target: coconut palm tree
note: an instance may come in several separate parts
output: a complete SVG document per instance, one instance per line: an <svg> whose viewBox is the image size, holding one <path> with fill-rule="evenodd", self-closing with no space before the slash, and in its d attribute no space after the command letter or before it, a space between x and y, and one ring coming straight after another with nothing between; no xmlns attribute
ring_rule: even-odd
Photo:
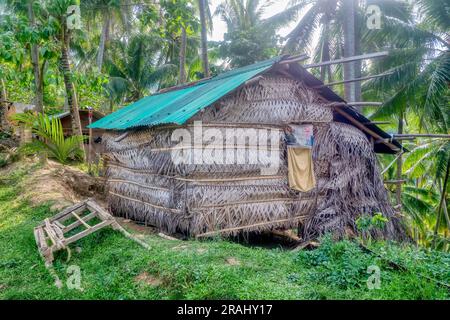
<svg viewBox="0 0 450 320"><path fill-rule="evenodd" d="M448 235L450 231L450 219L449 214L450 208L447 197L450 157L450 142L443 140L431 140L422 142L406 154L404 165L403 167L405 175L411 184L406 185L402 194L402 201L404 208L408 215L412 220L411 226L415 229L416 236L422 244L431 245L435 245L439 242L441 235Z"/></svg>
<svg viewBox="0 0 450 320"><path fill-rule="evenodd" d="M57 33L55 39L59 46L60 50L60 70L63 76L67 101L70 109L72 122L72 128L74 135L82 136L82 129L80 120L78 103L75 88L72 79L72 75L69 57L70 44L72 32L67 26L68 15L67 11L69 7L76 4L76 0L54 0L46 2L46 8L53 22L57 24Z"/></svg>
<svg viewBox="0 0 450 320"><path fill-rule="evenodd" d="M224 40L220 45L221 52L224 57L229 59L230 65L234 67L241 67L279 54L279 38L276 34L276 31L294 19L302 6L295 4L283 11L268 18L263 19L263 16L271 2L263 2L259 0L224 0L216 9L214 15L220 16L227 26L227 32L224 36Z"/></svg>
<svg viewBox="0 0 450 320"><path fill-rule="evenodd" d="M178 51L178 60L179 72L178 83L180 84L186 82L187 78L186 64L187 58L187 53L189 50L188 45L193 34L197 34L199 25L195 10L194 4L192 0L187 0L171 1L165 0L160 2L160 4L164 14L164 25L167 37L175 39L174 43L178 44L177 53ZM175 50L172 46L172 50L168 50L172 54ZM166 59L169 61L172 59Z"/></svg>
<svg viewBox="0 0 450 320"><path fill-rule="evenodd" d="M131 11L132 5L129 0L117 0L113 1L109 0L97 0L93 1L81 1L81 10L85 19L89 25L95 25L98 17L101 16L101 30L96 58L96 65L99 71L101 71L103 64L107 46L109 40L111 35L112 27L115 22L120 22L115 24L116 27L121 25L126 33L129 33L131 27L130 22ZM117 31L117 28L113 29Z"/></svg>
<svg viewBox="0 0 450 320"><path fill-rule="evenodd" d="M435 7L434 2L429 0L420 0L418 4L423 18L416 26L393 20L387 20L384 27L385 31L377 31L368 36L368 40L375 44L388 43L392 52L390 57L376 62L372 65L375 72L389 72L391 75L378 79L373 79L365 84L367 89L372 90L386 98L383 106L372 117L379 118L397 114L406 108L417 114L421 120L421 128L429 129L433 128L444 133L448 132L449 122L449 111L448 106L450 74L450 36L448 32L448 23L442 15L446 15L450 19L449 13L444 10L436 11L430 10L429 6ZM440 12L438 17L431 16L436 12Z"/></svg>
<svg viewBox="0 0 450 320"><path fill-rule="evenodd" d="M29 49L31 63L33 71L34 81L34 103L37 112L43 112L44 78L42 70L46 64L40 61L39 32L36 26L35 11L35 6L41 6L39 2L32 0L6 0L4 6L10 11L8 16L14 15L18 18L27 18L28 22L28 30L25 31L30 35L28 41L27 45Z"/></svg>
<svg viewBox="0 0 450 320"><path fill-rule="evenodd" d="M110 92L110 100L118 103L122 103L135 101L157 90L166 80L171 81L176 75L176 66L172 64L166 64L158 65L158 59L161 54L161 49L166 46L165 40L156 36L142 34L133 36L129 39L128 44L117 40L111 42L111 55L105 61L105 68L109 75L108 91Z"/></svg>
<svg viewBox="0 0 450 320"><path fill-rule="evenodd" d="M32 43L30 48L31 58L34 73L35 91L35 101L36 111L41 113L44 111L43 106L43 97L44 91L43 71L40 66L39 59L39 47L37 43ZM28 0L27 6L27 10L29 23L31 28L35 28L35 17L33 5L34 1L32 0Z"/></svg>
<svg viewBox="0 0 450 320"><path fill-rule="evenodd" d="M210 10L208 0L198 0L198 8L200 20L201 28L201 52L203 72L204 77L209 77L210 73L209 68L208 56L207 37L208 30L211 31L212 29L212 19Z"/></svg>
<svg viewBox="0 0 450 320"><path fill-rule="evenodd" d="M364 32L369 32L366 26L365 11L368 1L342 0L292 0L291 6L299 7L307 11L286 38L283 52L288 53L297 51L303 48L311 48L313 52L313 58L315 62L330 60L355 55L370 47L370 42L364 41ZM395 1L375 0L369 2L378 6L383 13L383 17L393 18L406 22L410 22L410 12L404 1ZM337 66L335 70L328 66L321 67L320 76L323 80L331 81L335 76L342 77L346 80L352 78L359 77L361 73L361 62L353 62L344 64L343 73L341 66ZM359 84L347 83L344 87L344 96L349 101L358 101L361 95ZM314 42L313 38L318 35L319 40L312 49Z"/></svg>
<svg viewBox="0 0 450 320"><path fill-rule="evenodd" d="M390 57L374 62L371 66L371 72L388 72L388 76L366 82L363 87L367 95L384 100L384 104L372 115L372 119L388 119L397 118L399 132L406 124L415 131L438 132L447 133L450 123L449 93L450 75L450 60L449 25L450 13L445 9L445 1L418 0L416 4L418 13L415 24L407 23L394 19L385 19L383 29L365 35L374 46L388 45L391 52ZM411 146L412 151L406 155L404 166L401 165L401 157L397 169L397 177L412 176L420 181L419 186L410 183L403 189L423 188L435 194L438 200L434 202L427 221L424 225L433 230L431 239L435 245L438 234L444 232L442 228L449 230L450 226L445 223L448 217L447 183L450 154L449 144L441 141L422 141L417 147ZM412 216L412 206L408 206L405 195L401 194L402 203Z"/></svg>

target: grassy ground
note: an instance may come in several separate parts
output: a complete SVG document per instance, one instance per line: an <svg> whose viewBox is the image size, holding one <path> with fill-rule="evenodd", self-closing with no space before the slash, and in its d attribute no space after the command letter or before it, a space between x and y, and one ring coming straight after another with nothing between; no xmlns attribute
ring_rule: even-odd
<svg viewBox="0 0 450 320"><path fill-rule="evenodd" d="M280 249L257 248L222 240L198 241L174 241L162 239L156 235L149 235L142 238L153 247L149 251L123 237L120 233L105 229L78 242L72 248L72 259L66 263L66 252L58 253L54 266L64 285L62 289L57 289L37 252L32 230L41 220L52 215L48 204L31 208L26 200L16 197L22 192L20 182L28 172L16 170L7 177L12 179L0 184L0 299L7 299L448 299L450 295L446 289L420 277L418 273L425 273L442 281L450 282L450 258L448 254L419 251L410 247L403 248L378 242L375 247L384 255L408 265L410 272L395 270L379 259L362 251L357 245L348 241L334 242L326 238L320 248L313 251L294 252ZM380 267L381 288L369 290L367 286L367 268L372 265ZM67 288L66 282L72 280L69 266L78 266L81 271L81 290Z"/></svg>

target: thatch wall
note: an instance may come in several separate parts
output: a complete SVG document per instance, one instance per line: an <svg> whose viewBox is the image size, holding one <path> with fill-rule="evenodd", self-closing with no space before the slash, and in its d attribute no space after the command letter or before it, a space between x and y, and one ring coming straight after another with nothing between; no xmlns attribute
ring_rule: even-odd
<svg viewBox="0 0 450 320"><path fill-rule="evenodd" d="M203 126L212 127L224 133L231 128L267 128L282 133L282 126L289 123L312 123L314 130L313 160L317 184L316 188L306 193L296 192L288 188L286 148L283 134L279 137L280 153L280 167L276 174L261 175L260 166L253 164L177 164L172 161L172 152L183 152L171 138L173 131L181 126L163 126L131 131L125 138L117 139L123 133L107 132L103 139L106 148L108 197L111 208L115 214L156 226L170 233L178 231L193 235L208 235L218 232L225 235L243 232L297 227L301 221L304 238L313 238L330 230L340 236L346 233L356 232L355 221L359 215L381 212L391 220L379 235L394 237L399 229L379 172L373 147L365 135L356 127L343 123L333 122L333 112L326 101L301 83L285 77L265 75L259 82L244 87L225 97L196 115L183 128L192 132L194 120L202 120ZM246 141L246 149L250 154L257 147ZM273 141L268 136L268 146Z"/></svg>

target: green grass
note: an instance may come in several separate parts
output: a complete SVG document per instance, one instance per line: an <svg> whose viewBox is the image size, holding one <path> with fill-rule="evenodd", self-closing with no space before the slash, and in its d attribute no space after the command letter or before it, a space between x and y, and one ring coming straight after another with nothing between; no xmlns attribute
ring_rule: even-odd
<svg viewBox="0 0 450 320"><path fill-rule="evenodd" d="M325 238L320 248L313 251L292 252L278 248L272 249L248 246L223 240L195 241L176 241L166 240L154 235L148 235L143 239L151 245L151 250L146 250L113 230L104 229L72 245L72 259L66 263L66 252L57 253L54 264L56 272L64 284L71 277L67 272L68 266L75 265L81 269L81 286L83 290L70 289L65 285L60 289L56 288L37 251L32 230L41 220L54 214L47 205L31 207L27 201L16 198L21 192L20 182L27 171L14 171L7 185L0 185L0 299L7 299L449 299L449 292L442 287L420 277L418 273L425 273L446 282L450 282L449 267L450 259L448 254L433 252L424 252L408 246L400 247L392 244L376 243L375 247L388 257L399 261L411 268L411 272L395 270L382 260L362 251L356 244L350 241L333 242L330 238ZM366 268L371 265L377 265L381 270L381 289L368 290L366 282L369 276ZM143 272L157 280L151 283L135 280ZM226 262L232 257L240 263L234 265ZM74 247L82 248L79 252Z"/></svg>

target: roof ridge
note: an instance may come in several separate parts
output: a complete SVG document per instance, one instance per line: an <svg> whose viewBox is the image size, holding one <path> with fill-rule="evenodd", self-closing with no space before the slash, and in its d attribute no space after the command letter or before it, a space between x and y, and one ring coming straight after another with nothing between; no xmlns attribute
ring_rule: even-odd
<svg viewBox="0 0 450 320"><path fill-rule="evenodd" d="M205 82L210 82L220 80L256 69L260 68L268 64L272 65L280 61L289 55L282 55L271 58L256 62L256 63L242 67L232 69L212 77L208 77L200 79L196 81L188 82L190 83L181 84L159 90L158 92L152 95L164 94L165 93L182 89L201 84Z"/></svg>

